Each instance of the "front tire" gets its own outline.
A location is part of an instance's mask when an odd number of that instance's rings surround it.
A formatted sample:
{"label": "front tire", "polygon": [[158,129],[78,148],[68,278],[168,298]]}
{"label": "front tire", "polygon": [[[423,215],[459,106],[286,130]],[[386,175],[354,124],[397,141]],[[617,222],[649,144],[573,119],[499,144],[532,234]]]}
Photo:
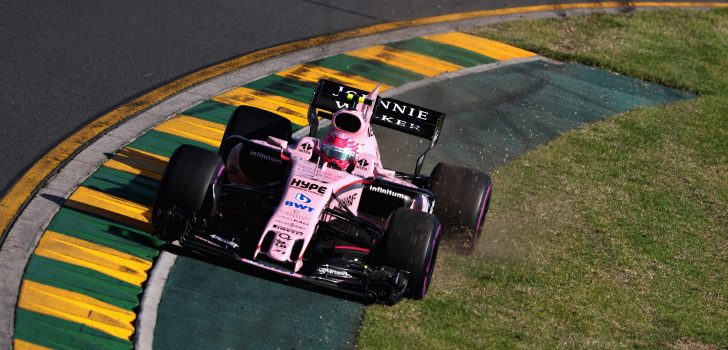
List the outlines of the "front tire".
{"label": "front tire", "polygon": [[441,228],[439,221],[434,215],[419,211],[403,208],[397,208],[389,217],[383,239],[384,253],[383,263],[388,266],[410,272],[405,297],[413,299],[423,299],[428,291],[435,265]]}
{"label": "front tire", "polygon": [[234,146],[239,142],[233,139],[228,139],[232,136],[238,136],[250,139],[264,140],[271,136],[288,141],[292,138],[292,128],[290,120],[271,112],[250,106],[243,105],[236,108],[227,124],[219,150],[219,154],[225,162],[227,157]]}
{"label": "front tire", "polygon": [[192,145],[182,145],[175,150],[170,159],[160,183],[152,213],[152,222],[155,228],[155,234],[166,241],[170,242],[179,239],[183,228],[167,226],[163,214],[174,207],[184,212],[193,214],[196,218],[207,218],[211,216],[215,209],[211,185],[217,178],[218,173],[223,167],[220,157],[213,152]]}
{"label": "front tire", "polygon": [[430,179],[430,189],[435,195],[435,204],[434,213],[442,223],[444,228],[444,234],[443,238],[447,243],[455,246],[458,251],[469,254],[475,251],[477,246],[489,207],[492,181],[488,175],[478,170],[443,163],[439,163],[432,172]]}

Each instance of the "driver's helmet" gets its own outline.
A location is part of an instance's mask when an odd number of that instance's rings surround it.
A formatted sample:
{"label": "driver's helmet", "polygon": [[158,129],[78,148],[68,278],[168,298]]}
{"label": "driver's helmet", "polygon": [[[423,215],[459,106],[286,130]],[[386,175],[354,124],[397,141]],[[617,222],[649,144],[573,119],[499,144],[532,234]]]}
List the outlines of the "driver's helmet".
{"label": "driver's helmet", "polygon": [[356,153],[357,145],[356,141],[347,135],[339,132],[329,132],[323,139],[320,147],[322,160],[341,169],[346,171],[353,164]]}

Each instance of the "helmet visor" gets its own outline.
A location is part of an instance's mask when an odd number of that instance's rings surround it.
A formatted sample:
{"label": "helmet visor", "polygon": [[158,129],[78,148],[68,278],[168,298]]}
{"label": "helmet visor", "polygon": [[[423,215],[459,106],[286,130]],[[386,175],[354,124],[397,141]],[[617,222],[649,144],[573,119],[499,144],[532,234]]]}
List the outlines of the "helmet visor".
{"label": "helmet visor", "polygon": [[323,145],[322,148],[323,153],[328,157],[337,160],[349,160],[353,158],[354,154],[353,150],[344,148],[337,147],[329,144],[327,145]]}

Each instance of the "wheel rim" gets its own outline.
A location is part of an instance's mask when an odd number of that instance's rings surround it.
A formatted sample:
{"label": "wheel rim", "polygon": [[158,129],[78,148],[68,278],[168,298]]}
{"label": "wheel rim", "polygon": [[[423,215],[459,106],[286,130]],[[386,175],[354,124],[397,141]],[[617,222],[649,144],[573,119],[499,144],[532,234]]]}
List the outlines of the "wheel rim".
{"label": "wheel rim", "polygon": [[478,217],[476,225],[476,231],[474,234],[474,244],[476,244],[481,234],[482,228],[485,221],[485,217],[487,213],[488,204],[490,199],[490,195],[492,187],[490,184],[484,194],[483,200],[480,206],[479,211]]}
{"label": "wheel rim", "polygon": [[432,250],[428,263],[426,264],[421,297],[424,298],[427,293],[434,271],[434,265],[436,261],[436,258],[439,245],[439,237],[441,232],[442,226],[438,225]]}

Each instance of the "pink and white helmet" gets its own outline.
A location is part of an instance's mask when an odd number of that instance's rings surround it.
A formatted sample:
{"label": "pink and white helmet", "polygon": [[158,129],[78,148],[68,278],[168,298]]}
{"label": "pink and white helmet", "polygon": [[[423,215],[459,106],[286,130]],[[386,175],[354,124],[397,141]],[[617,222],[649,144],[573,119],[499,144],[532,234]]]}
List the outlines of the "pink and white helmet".
{"label": "pink and white helmet", "polygon": [[[348,171],[355,159],[359,145],[366,143],[368,135],[369,126],[369,122],[374,109],[373,101],[376,101],[380,88],[376,87],[367,98],[351,95],[348,96],[354,104],[354,108],[343,108],[333,113],[332,118],[331,130],[323,139],[320,148],[323,161],[334,164],[340,169]],[[358,103],[366,101],[370,103]]]}
{"label": "pink and white helmet", "polygon": [[329,132],[323,139],[320,147],[322,160],[334,165],[342,170],[347,170],[353,163],[356,155],[357,147],[357,143],[354,139],[343,133],[333,132]]}

